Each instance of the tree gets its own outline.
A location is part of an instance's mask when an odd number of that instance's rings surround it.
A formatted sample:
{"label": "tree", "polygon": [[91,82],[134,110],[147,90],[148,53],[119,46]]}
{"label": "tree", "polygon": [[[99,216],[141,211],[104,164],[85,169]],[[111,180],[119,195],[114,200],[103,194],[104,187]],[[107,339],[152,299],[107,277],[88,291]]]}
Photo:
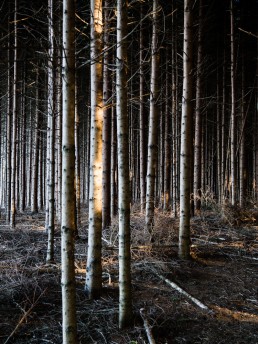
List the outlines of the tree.
{"label": "tree", "polygon": [[147,177],[146,194],[146,214],[145,218],[146,228],[151,234],[154,220],[155,188],[156,167],[157,157],[157,145],[158,141],[157,138],[158,116],[158,103],[157,105],[159,90],[158,78],[159,64],[158,35],[158,0],[153,0],[153,10],[152,14],[153,18],[153,22],[151,52],[151,73],[150,96],[150,107],[149,124],[148,147]]}
{"label": "tree", "polygon": [[184,0],[184,34],[183,57],[183,83],[182,106],[181,133],[180,165],[180,214],[179,237],[179,249],[178,253],[180,258],[187,259],[190,257],[190,198],[191,176],[191,165],[192,143],[192,125],[193,109],[192,100],[193,102],[192,93],[192,81],[193,77],[192,60],[193,51],[192,32],[192,7],[193,3],[189,0]]}
{"label": "tree", "polygon": [[11,200],[10,213],[11,211],[10,218],[10,225],[13,229],[15,226],[16,202],[16,172],[17,174],[16,168],[17,164],[16,155],[17,141],[16,143],[17,133],[17,93],[18,71],[17,65],[18,63],[18,44],[17,21],[17,0],[15,0],[14,19],[14,52],[13,75],[13,105],[12,110],[13,108],[12,114],[13,118],[12,119],[12,136],[11,159],[11,195],[10,202]]}
{"label": "tree", "polygon": [[117,0],[117,38],[116,67],[116,73],[117,121],[118,177],[118,205],[119,227],[119,327],[123,328],[131,324],[132,316],[131,278],[130,265],[130,191],[129,168],[129,147],[128,143],[129,133],[127,107],[127,46],[126,42],[127,28],[127,9],[128,5],[127,0]]}
{"label": "tree", "polygon": [[111,128],[112,110],[110,102],[111,102],[111,84],[110,61],[110,26],[111,4],[112,4],[110,0],[104,0],[104,49],[103,72],[103,137],[103,183],[102,181],[103,189],[103,196],[102,219],[102,227],[103,229],[107,228],[110,224],[111,220],[111,208],[110,204],[111,200],[111,180],[110,176],[111,172]]}
{"label": "tree", "polygon": [[236,156],[235,158],[236,150],[236,135],[235,131],[236,127],[236,116],[235,111],[236,113],[235,78],[235,47],[234,38],[235,40],[234,31],[234,23],[233,4],[233,0],[230,0],[230,68],[231,90],[231,113],[230,122],[231,120],[230,127],[230,173],[231,195],[231,201],[232,205],[236,205]]}
{"label": "tree", "polygon": [[102,97],[103,87],[102,83],[103,79],[103,74],[102,58],[101,54],[102,50],[102,0],[91,0],[91,116],[90,157],[90,180],[89,203],[89,219],[88,242],[88,249],[86,273],[86,280],[85,289],[90,299],[99,297],[101,293],[102,287],[101,243],[102,225],[102,141],[103,119],[103,108]]}
{"label": "tree", "polygon": [[75,35],[75,4],[74,0],[63,0],[63,50],[62,63],[63,85],[63,102],[62,141],[62,211],[61,234],[61,254],[62,274],[61,278],[62,294],[63,343],[64,344],[75,344],[78,342],[77,337],[76,312],[75,283],[74,258],[75,214],[74,180],[75,176],[75,143],[74,139],[75,109],[75,49],[74,45]]}
{"label": "tree", "polygon": [[56,100],[56,92],[55,83],[56,79],[55,70],[56,65],[55,64],[56,53],[54,36],[55,38],[54,25],[54,6],[55,4],[53,0],[48,0],[49,18],[49,48],[48,55],[49,53],[48,68],[48,113],[47,136],[47,178],[46,207],[47,205],[46,214],[46,227],[48,235],[48,244],[46,261],[51,263],[54,259],[54,223],[55,211],[54,209],[55,201],[55,147],[54,143],[55,139],[55,122]]}
{"label": "tree", "polygon": [[196,93],[195,123],[195,128],[194,151],[194,188],[195,206],[195,210],[200,213],[201,205],[201,155],[202,133],[202,87],[203,83],[202,78],[203,78],[202,73],[202,61],[203,57],[202,46],[203,16],[203,5],[202,0],[199,0],[199,20],[198,33],[197,68]]}

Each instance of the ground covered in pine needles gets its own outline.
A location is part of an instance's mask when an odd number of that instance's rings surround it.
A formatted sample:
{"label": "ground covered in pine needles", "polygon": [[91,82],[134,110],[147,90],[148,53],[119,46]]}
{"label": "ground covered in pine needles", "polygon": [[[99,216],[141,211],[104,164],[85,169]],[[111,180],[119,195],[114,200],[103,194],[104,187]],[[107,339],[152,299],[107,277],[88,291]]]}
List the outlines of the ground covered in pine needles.
{"label": "ground covered in pine needles", "polygon": [[[167,214],[157,211],[154,233],[154,241],[151,245],[148,235],[144,231],[144,217],[137,210],[133,211],[131,223],[132,231],[132,269],[134,326],[125,331],[118,330],[118,247],[117,220],[103,234],[103,293],[101,300],[89,301],[84,292],[85,270],[87,247],[87,215],[83,214],[79,231],[80,237],[76,243],[76,254],[77,310],[79,343],[84,344],[137,344],[150,343],[146,333],[146,326],[150,329],[156,344],[189,343],[205,343],[210,344],[229,343],[258,343],[258,228],[255,217],[251,212],[228,208],[223,214],[214,211],[206,212],[191,220],[192,241],[190,262],[177,259],[178,221]],[[38,343],[62,344],[61,313],[60,262],[60,231],[57,226],[55,244],[56,264],[45,265],[47,237],[44,228],[44,215],[19,215],[16,230],[9,230],[3,217],[0,222],[0,343],[15,343],[19,344]]]}

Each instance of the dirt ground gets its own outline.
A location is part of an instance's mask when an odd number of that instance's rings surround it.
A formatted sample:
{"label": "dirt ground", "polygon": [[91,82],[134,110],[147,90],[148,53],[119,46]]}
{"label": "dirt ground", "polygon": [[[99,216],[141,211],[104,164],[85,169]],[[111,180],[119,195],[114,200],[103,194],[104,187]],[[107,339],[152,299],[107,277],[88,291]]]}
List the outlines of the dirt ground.
{"label": "dirt ground", "polygon": [[[222,221],[220,216],[212,211],[191,219],[192,244],[190,261],[179,260],[177,256],[178,221],[166,214],[157,211],[157,218],[154,230],[154,243],[150,244],[148,236],[144,231],[144,216],[134,210],[131,223],[132,233],[132,269],[134,326],[122,332],[118,328],[118,276],[117,219],[103,235],[103,295],[98,301],[89,301],[84,292],[86,255],[87,251],[87,215],[83,214],[79,231],[80,237],[76,243],[77,316],[79,340],[80,344],[149,344],[143,319],[147,320],[156,344],[190,343],[225,344],[251,344],[258,343],[258,226],[250,214],[235,212]],[[62,344],[61,315],[60,258],[60,231],[57,224],[55,244],[55,254],[56,264],[45,265],[47,237],[44,228],[44,214],[32,215],[19,215],[16,230],[10,230],[3,217],[0,221],[0,343],[15,343],[19,344],[38,343]],[[182,290],[176,290],[177,285]]]}

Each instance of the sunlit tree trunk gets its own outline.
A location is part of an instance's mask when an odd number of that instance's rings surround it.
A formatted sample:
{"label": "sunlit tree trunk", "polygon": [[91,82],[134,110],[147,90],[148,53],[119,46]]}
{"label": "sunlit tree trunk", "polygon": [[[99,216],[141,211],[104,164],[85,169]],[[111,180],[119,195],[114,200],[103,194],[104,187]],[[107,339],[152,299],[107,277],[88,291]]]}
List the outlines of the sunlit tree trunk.
{"label": "sunlit tree trunk", "polygon": [[102,220],[102,227],[103,229],[107,228],[110,224],[111,219],[110,215],[111,187],[111,180],[110,176],[111,172],[111,117],[112,119],[111,110],[111,84],[110,61],[110,54],[109,50],[110,44],[110,24],[111,8],[112,2],[109,0],[105,0],[103,8],[104,8],[104,49],[103,72],[103,103],[104,107],[103,114],[103,184],[103,197]]}
{"label": "sunlit tree trunk", "polygon": [[192,143],[192,119],[193,115],[192,96],[192,81],[193,77],[192,62],[193,49],[192,48],[192,7],[193,3],[189,0],[184,0],[184,34],[183,57],[183,84],[182,107],[181,132],[180,168],[180,213],[179,236],[179,249],[178,253],[180,258],[187,259],[190,257],[190,198],[191,176],[191,165]]}
{"label": "sunlit tree trunk", "polygon": [[75,274],[74,267],[74,253],[75,219],[75,206],[74,187],[75,165],[75,145],[74,138],[75,108],[75,48],[74,44],[75,38],[75,0],[63,0],[63,52],[62,63],[63,85],[63,109],[62,132],[62,206],[61,239],[61,253],[62,273],[61,278],[62,294],[63,344],[74,344],[78,343],[77,335],[76,314]]}
{"label": "sunlit tree trunk", "polygon": [[153,22],[152,26],[153,30],[152,32],[151,61],[151,73],[150,96],[150,108],[149,125],[148,148],[147,176],[146,195],[146,213],[145,218],[146,228],[151,234],[154,221],[154,211],[155,183],[156,173],[157,151],[157,146],[158,140],[157,136],[158,118],[158,105],[157,105],[159,89],[158,79],[159,67],[158,35],[158,0],[153,0]]}
{"label": "sunlit tree trunk", "polygon": [[119,228],[119,327],[123,328],[131,324],[132,316],[131,276],[130,267],[130,194],[129,171],[129,145],[128,141],[129,135],[127,107],[127,46],[125,38],[127,33],[127,9],[128,5],[127,0],[117,0],[117,53],[116,57],[117,67],[116,76],[117,116],[117,133],[118,155],[118,194]]}
{"label": "sunlit tree trunk", "polygon": [[102,141],[103,119],[103,104],[102,100],[103,94],[102,82],[103,74],[102,58],[101,54],[102,50],[102,0],[91,0],[91,111],[90,164],[90,179],[89,202],[89,220],[88,243],[88,251],[86,272],[86,280],[85,289],[90,299],[92,299],[100,297],[102,286],[101,244],[102,224]]}

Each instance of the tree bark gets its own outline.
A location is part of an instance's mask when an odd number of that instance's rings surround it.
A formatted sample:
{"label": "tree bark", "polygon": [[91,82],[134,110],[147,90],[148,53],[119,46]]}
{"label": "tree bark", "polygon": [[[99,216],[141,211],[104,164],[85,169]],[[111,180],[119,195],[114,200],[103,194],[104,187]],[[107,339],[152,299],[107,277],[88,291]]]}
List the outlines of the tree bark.
{"label": "tree bark", "polygon": [[75,49],[74,45],[75,37],[75,0],[63,0],[63,54],[62,58],[63,80],[63,109],[62,132],[62,211],[61,234],[61,253],[62,273],[61,278],[62,294],[63,344],[74,344],[78,343],[77,335],[76,314],[75,274],[74,267],[74,247],[75,225],[75,206],[74,187],[75,165],[75,144],[74,140],[75,108]]}
{"label": "tree bark", "polygon": [[17,88],[18,70],[17,66],[18,62],[18,45],[17,22],[17,0],[15,0],[14,19],[14,52],[13,75],[13,104],[12,108],[13,112],[12,117],[13,115],[12,122],[12,137],[11,160],[11,195],[10,200],[11,204],[10,209],[10,223],[11,229],[15,227],[16,203],[16,192],[15,194],[16,186],[16,164],[17,162],[16,157],[16,153],[17,121]]}
{"label": "tree bark", "polygon": [[101,242],[102,226],[102,141],[103,119],[103,105],[102,100],[103,94],[102,75],[103,71],[101,51],[102,53],[102,0],[91,0],[91,134],[90,143],[91,147],[90,156],[90,179],[89,202],[89,221],[88,244],[88,249],[86,273],[86,280],[85,289],[90,299],[100,298],[102,287]]}
{"label": "tree bark", "polygon": [[110,203],[111,199],[111,180],[110,176],[111,172],[111,120],[112,116],[111,111],[111,84],[110,61],[110,54],[109,50],[110,44],[110,17],[111,13],[110,9],[112,4],[110,0],[104,0],[104,50],[103,73],[103,137],[103,182],[102,180],[103,188],[103,195],[102,218],[102,228],[105,229],[110,225],[111,219],[110,211],[111,211]]}
{"label": "tree bark", "polygon": [[203,4],[201,0],[199,2],[199,16],[198,39],[197,64],[197,70],[196,93],[196,98],[195,121],[195,128],[194,151],[194,188],[195,210],[199,214],[201,207],[201,150],[202,128],[202,68],[202,61],[203,57],[202,48],[202,35],[203,17],[202,19],[203,13]]}
{"label": "tree bark", "polygon": [[191,176],[191,165],[192,143],[192,119],[193,115],[192,96],[192,81],[193,77],[192,62],[193,49],[192,48],[192,2],[189,0],[184,0],[184,35],[183,58],[183,84],[182,107],[181,134],[180,166],[180,213],[179,236],[179,257],[183,259],[190,259],[190,198]]}
{"label": "tree bark", "polygon": [[119,327],[124,328],[131,324],[132,318],[131,274],[130,269],[130,263],[131,259],[130,254],[130,190],[129,167],[129,145],[128,141],[129,135],[127,107],[127,46],[125,38],[127,33],[127,9],[128,5],[127,0],[118,0],[117,3],[117,64],[116,78],[117,112],[117,133],[118,155],[118,195],[119,227]]}
{"label": "tree bark", "polygon": [[157,105],[159,89],[158,81],[159,61],[158,38],[158,0],[153,0],[153,29],[152,33],[151,72],[150,99],[150,108],[149,125],[148,148],[147,176],[146,195],[146,209],[145,222],[147,231],[151,234],[154,223],[154,199],[156,171],[157,153],[157,146],[158,140],[157,136],[158,118],[158,105]]}
{"label": "tree bark", "polygon": [[231,55],[230,66],[231,88],[231,114],[230,137],[230,173],[231,195],[231,202],[233,206],[236,204],[236,155],[235,157],[236,149],[236,135],[235,131],[236,125],[236,113],[235,115],[236,110],[235,89],[235,55],[234,32],[234,25],[233,4],[233,0],[231,0],[230,3],[230,39]]}
{"label": "tree bark", "polygon": [[55,144],[54,146],[55,138],[55,119],[56,101],[55,97],[56,93],[55,84],[55,52],[55,44],[54,39],[55,35],[54,28],[54,4],[53,0],[48,0],[49,12],[49,47],[48,82],[48,125],[47,129],[48,135],[47,139],[48,141],[48,158],[47,163],[48,167],[47,184],[47,197],[46,202],[47,204],[48,214],[46,226],[48,235],[48,242],[46,262],[52,262],[54,259],[54,244],[55,208],[54,210],[55,202]]}

